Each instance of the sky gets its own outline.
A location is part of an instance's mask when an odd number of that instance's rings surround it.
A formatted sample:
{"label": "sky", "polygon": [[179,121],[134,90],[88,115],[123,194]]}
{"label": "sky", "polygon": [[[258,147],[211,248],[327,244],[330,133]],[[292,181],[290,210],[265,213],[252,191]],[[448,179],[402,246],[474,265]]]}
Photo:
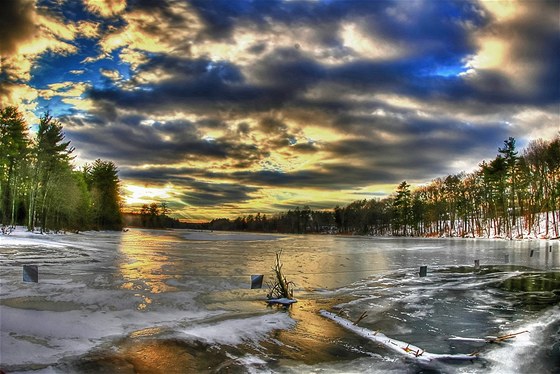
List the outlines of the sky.
{"label": "sky", "polygon": [[260,213],[270,214],[308,205],[313,209],[328,209],[357,200],[388,196],[403,179],[414,187],[448,175],[476,169],[482,160],[493,159],[506,138],[515,136],[519,150],[535,139],[552,139],[560,132],[560,1],[334,0],[186,0],[12,0],[3,3],[0,15],[0,106],[17,105],[31,126],[47,110],[63,124],[66,137],[76,149],[74,163],[79,166],[99,158],[115,162],[119,169],[125,203],[130,207],[166,201],[176,217],[193,221]]}

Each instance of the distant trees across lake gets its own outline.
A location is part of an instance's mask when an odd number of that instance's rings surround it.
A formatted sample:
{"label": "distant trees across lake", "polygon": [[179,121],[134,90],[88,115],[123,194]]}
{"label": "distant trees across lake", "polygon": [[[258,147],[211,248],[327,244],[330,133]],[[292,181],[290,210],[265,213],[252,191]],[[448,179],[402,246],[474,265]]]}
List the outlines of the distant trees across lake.
{"label": "distant trees across lake", "polygon": [[143,204],[139,211],[137,209],[123,214],[124,221],[127,227],[155,228],[159,229],[164,228],[178,228],[182,229],[191,228],[198,228],[197,224],[193,224],[182,222],[177,219],[170,217],[171,210],[168,206],[166,202],[157,203],[153,202],[149,204]]}
{"label": "distant trees across lake", "polygon": [[34,137],[29,136],[28,127],[22,115],[16,107],[10,106],[0,109],[0,219],[3,226],[25,225],[30,230],[38,229],[45,231],[100,229],[118,230],[122,228],[122,220],[120,212],[119,181],[117,167],[112,161],[97,160],[77,171],[72,164],[74,148],[66,141],[61,123],[47,113],[41,119]]}
{"label": "distant trees across lake", "polygon": [[269,216],[260,214],[241,217],[232,220],[223,218],[213,220],[207,225],[208,229],[221,230],[277,232],[284,233],[335,233],[405,236],[500,237],[508,238],[533,237],[539,236],[553,238],[559,237],[560,216],[559,212],[560,186],[560,136],[551,141],[537,140],[531,142],[520,155],[516,148],[515,139],[510,137],[498,151],[497,157],[488,162],[484,160],[474,172],[457,174],[435,179],[428,184],[412,189],[406,181],[400,183],[393,194],[387,198],[355,201],[344,207],[336,207],[330,211],[314,211],[307,206]]}

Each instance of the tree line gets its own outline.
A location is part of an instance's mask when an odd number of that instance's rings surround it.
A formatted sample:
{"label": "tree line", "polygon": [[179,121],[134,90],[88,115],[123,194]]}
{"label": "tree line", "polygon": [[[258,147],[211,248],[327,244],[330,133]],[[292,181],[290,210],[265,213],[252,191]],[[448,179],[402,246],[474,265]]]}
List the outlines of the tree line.
{"label": "tree line", "polygon": [[559,238],[560,214],[559,210],[560,188],[560,135],[551,141],[539,140],[532,141],[520,154],[516,147],[516,140],[511,137],[506,140],[494,159],[482,162],[476,170],[470,173],[461,173],[435,179],[427,184],[413,189],[405,180],[399,184],[393,194],[385,198],[355,201],[344,207],[337,206],[330,211],[313,211],[308,206],[269,216],[259,214],[240,217],[233,220],[222,218],[211,221],[206,228],[218,230],[254,231],[289,233],[336,233],[405,236],[496,237],[515,238],[540,236],[550,238]]}
{"label": "tree line", "polygon": [[122,220],[120,212],[119,180],[117,166],[111,161],[96,160],[78,170],[72,164],[74,149],[65,138],[62,125],[47,112],[40,119],[36,132],[31,137],[28,125],[17,107],[9,106],[0,109],[0,218],[2,226],[24,225],[31,231],[39,229],[43,232],[47,231],[99,229],[118,230],[122,228]]}
{"label": "tree line", "polygon": [[149,204],[143,204],[139,211],[135,210],[123,214],[124,221],[126,226],[148,228],[193,228],[193,225],[185,222],[182,222],[175,218],[170,217],[171,210],[166,202],[152,202]]}

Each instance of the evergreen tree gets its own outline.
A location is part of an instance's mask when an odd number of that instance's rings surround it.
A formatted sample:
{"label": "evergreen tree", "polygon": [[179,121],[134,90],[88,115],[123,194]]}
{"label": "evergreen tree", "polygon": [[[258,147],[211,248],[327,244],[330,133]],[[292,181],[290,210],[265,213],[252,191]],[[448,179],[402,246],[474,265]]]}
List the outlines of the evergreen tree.
{"label": "evergreen tree", "polygon": [[[507,187],[509,199],[508,200],[506,215],[506,226],[509,238],[513,237],[513,227],[518,226],[516,220],[516,189],[518,181],[518,159],[519,161],[518,153],[515,146],[515,138],[510,137],[504,141],[504,147],[498,149],[499,153],[502,155],[505,166],[505,173],[507,180]],[[517,235],[521,235],[519,231]]]}
{"label": "evergreen tree", "polygon": [[395,223],[394,228],[395,232],[399,235],[408,235],[408,228],[410,224],[412,215],[412,204],[410,186],[405,180],[398,186],[397,190],[396,195],[393,202],[393,206],[395,210],[395,216],[396,218],[394,222]]}
{"label": "evergreen tree", "polygon": [[74,150],[69,141],[65,141],[65,136],[62,130],[62,125],[52,117],[49,113],[45,113],[40,119],[40,121],[32,154],[35,164],[33,169],[29,197],[28,220],[28,227],[31,231],[39,220],[42,231],[49,227],[53,212],[59,209],[57,205],[62,200],[58,200],[56,194],[61,192],[58,187],[61,177],[71,169],[70,163],[71,159],[71,154]]}
{"label": "evergreen tree", "polygon": [[20,205],[23,201],[25,192],[25,181],[27,169],[27,158],[29,151],[29,144],[27,132],[27,126],[23,117],[16,107],[10,106],[0,110],[0,218],[3,225],[15,225],[18,217],[18,212]]}
{"label": "evergreen tree", "polygon": [[120,181],[118,177],[118,171],[116,165],[112,162],[98,159],[91,165],[87,165],[84,169],[85,178],[91,195],[92,205],[92,219],[94,228],[99,229],[117,230],[122,228],[122,217],[120,211],[120,194],[119,196]]}

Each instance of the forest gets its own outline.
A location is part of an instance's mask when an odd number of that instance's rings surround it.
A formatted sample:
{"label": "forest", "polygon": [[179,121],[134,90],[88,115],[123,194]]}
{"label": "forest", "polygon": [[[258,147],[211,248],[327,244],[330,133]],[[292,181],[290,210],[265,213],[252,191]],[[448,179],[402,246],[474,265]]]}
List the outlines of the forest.
{"label": "forest", "polygon": [[381,236],[470,237],[488,237],[517,238],[530,237],[559,238],[560,213],[558,209],[560,194],[560,135],[551,141],[539,140],[532,141],[521,153],[516,149],[516,140],[511,137],[506,140],[493,160],[482,162],[475,171],[437,178],[426,184],[413,189],[405,180],[399,184],[393,194],[386,198],[355,201],[344,207],[338,206],[329,211],[314,211],[307,206],[269,216],[258,214],[239,217],[234,220],[224,218],[212,220],[206,228],[217,230],[254,231],[289,233],[328,233],[357,234]]}
{"label": "forest", "polygon": [[0,218],[3,232],[17,225],[24,225],[31,231],[38,229],[42,232],[69,230],[75,231],[92,229],[97,230],[119,230],[123,227],[120,210],[119,182],[117,166],[111,161],[97,160],[78,169],[72,165],[74,148],[65,139],[62,125],[47,112],[41,117],[34,136],[30,136],[29,127],[18,107],[8,106],[0,110]]}

